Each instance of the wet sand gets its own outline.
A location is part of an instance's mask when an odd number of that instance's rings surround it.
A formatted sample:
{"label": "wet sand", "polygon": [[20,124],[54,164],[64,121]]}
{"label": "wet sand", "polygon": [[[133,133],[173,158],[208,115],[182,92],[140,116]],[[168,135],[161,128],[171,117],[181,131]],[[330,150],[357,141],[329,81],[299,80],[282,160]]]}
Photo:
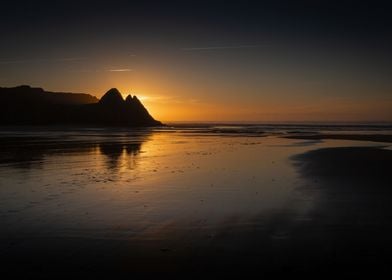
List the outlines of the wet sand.
{"label": "wet sand", "polygon": [[285,138],[292,139],[317,140],[347,140],[366,141],[379,142],[392,143],[392,134],[312,134],[310,135],[299,135],[285,136]]}
{"label": "wet sand", "polygon": [[[392,151],[381,147],[363,146],[325,147],[319,144],[299,145],[293,139],[241,137],[195,137],[190,140],[188,135],[143,133],[112,136],[112,131],[107,138],[89,134],[86,141],[71,137],[67,141],[30,138],[23,145],[19,142],[7,142],[8,152],[2,154],[0,160],[2,175],[16,178],[19,185],[2,184],[0,252],[3,274],[8,278],[20,276],[40,279],[88,277],[151,279],[205,279],[295,276],[318,278],[337,276],[374,276],[391,272],[392,236],[390,173],[392,165]],[[44,201],[38,203],[37,192],[49,192]],[[29,190],[35,191],[27,200],[27,207],[21,203]],[[56,197],[49,193],[59,190],[66,193]],[[97,167],[91,166],[93,162],[103,163]],[[5,188],[15,189],[9,194]],[[137,178],[129,177],[136,172]],[[170,164],[166,170],[163,164]]]}
{"label": "wet sand", "polygon": [[338,148],[327,148],[315,150],[293,157],[294,162],[300,173],[308,183],[302,188],[303,192],[317,198],[317,204],[310,214],[311,220],[301,226],[303,230],[301,234],[305,241],[318,240],[315,245],[320,249],[320,254],[333,271],[339,272],[343,271],[348,274],[365,274],[371,276],[379,275],[383,272],[391,273],[392,233],[392,208],[391,201],[392,197],[391,180],[392,160],[392,151],[375,147],[340,147]]}

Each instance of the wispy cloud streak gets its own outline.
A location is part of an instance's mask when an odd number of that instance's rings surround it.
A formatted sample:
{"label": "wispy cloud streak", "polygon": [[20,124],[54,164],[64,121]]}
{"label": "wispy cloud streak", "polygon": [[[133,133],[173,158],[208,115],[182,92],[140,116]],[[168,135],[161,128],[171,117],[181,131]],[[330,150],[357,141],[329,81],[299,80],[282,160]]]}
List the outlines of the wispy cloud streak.
{"label": "wispy cloud streak", "polygon": [[22,64],[33,63],[52,62],[67,62],[80,61],[88,59],[89,58],[83,57],[66,57],[64,58],[45,59],[34,59],[16,60],[10,60],[0,61],[0,64]]}
{"label": "wispy cloud streak", "polygon": [[213,50],[217,50],[236,49],[240,49],[257,48],[261,46],[259,45],[237,45],[235,46],[218,46],[200,47],[182,48],[183,51],[196,51]]}
{"label": "wispy cloud streak", "polygon": [[109,69],[108,72],[129,72],[133,71],[133,69],[125,68],[123,69]]}

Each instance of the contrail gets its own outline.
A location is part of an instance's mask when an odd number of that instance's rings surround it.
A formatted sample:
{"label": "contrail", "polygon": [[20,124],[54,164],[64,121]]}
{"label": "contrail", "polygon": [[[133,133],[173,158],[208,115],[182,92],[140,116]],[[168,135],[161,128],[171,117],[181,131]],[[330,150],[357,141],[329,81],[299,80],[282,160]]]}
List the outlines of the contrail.
{"label": "contrail", "polygon": [[182,48],[183,51],[195,51],[212,50],[217,50],[234,49],[240,49],[253,48],[257,48],[261,46],[259,45],[239,45],[237,46],[220,46],[202,47]]}
{"label": "contrail", "polygon": [[17,64],[32,63],[51,62],[62,62],[75,61],[79,61],[89,59],[85,57],[66,57],[64,58],[45,59],[34,59],[16,60],[0,61],[0,64]]}
{"label": "contrail", "polygon": [[107,71],[112,72],[129,72],[134,70],[132,69],[110,69]]}

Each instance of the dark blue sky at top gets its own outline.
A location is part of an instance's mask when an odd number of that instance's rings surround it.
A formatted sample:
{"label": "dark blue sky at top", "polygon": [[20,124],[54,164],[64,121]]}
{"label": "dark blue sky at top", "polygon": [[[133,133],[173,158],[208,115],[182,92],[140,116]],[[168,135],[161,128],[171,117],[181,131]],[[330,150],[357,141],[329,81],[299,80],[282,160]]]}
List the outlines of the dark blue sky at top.
{"label": "dark blue sky at top", "polygon": [[157,41],[161,45],[177,43],[196,47],[222,43],[241,44],[277,43],[282,42],[293,46],[302,44],[331,46],[338,45],[354,48],[389,52],[391,45],[391,36],[392,20],[390,7],[378,1],[219,1],[101,1],[3,1],[1,5],[0,20],[0,30],[3,43],[1,47],[3,55],[12,47],[18,48],[18,43],[29,43],[34,46],[49,47],[56,39],[65,40],[71,45],[86,36],[94,42],[103,42],[124,37],[138,40],[143,39],[145,43]]}

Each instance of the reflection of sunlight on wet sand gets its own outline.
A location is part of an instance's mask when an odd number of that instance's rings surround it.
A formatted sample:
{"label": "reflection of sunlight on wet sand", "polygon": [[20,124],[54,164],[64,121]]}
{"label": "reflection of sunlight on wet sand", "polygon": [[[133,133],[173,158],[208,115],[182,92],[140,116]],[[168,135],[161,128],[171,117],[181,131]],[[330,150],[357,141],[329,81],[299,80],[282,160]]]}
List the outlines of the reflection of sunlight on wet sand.
{"label": "reflection of sunlight on wet sand", "polygon": [[303,183],[290,162],[290,156],[320,147],[337,146],[371,145],[367,142],[334,140],[316,142],[268,137],[259,137],[207,135],[176,132],[143,132],[136,134],[123,134],[103,140],[90,148],[51,153],[46,152],[40,158],[40,167],[21,172],[11,167],[2,169],[2,186],[14,186],[10,188],[0,188],[2,207],[9,210],[2,222],[10,233],[18,228],[26,232],[35,231],[40,234],[76,236],[109,236],[113,238],[142,238],[139,234],[159,235],[172,232],[179,228],[205,230],[212,232],[230,220],[240,225],[255,225],[272,213],[290,212],[295,221],[304,221],[317,198],[317,192],[311,194],[297,190]]}
{"label": "reflection of sunlight on wet sand", "polygon": [[[363,146],[383,146],[383,143],[373,143],[360,141],[287,139],[268,134],[253,134],[179,129],[175,130],[114,130],[75,134],[64,141],[43,138],[26,139],[26,149],[19,145],[10,158],[7,153],[0,152],[0,219],[2,227],[0,237],[4,245],[3,255],[8,258],[10,252],[21,252],[30,259],[42,251],[46,257],[49,246],[55,257],[81,256],[81,261],[103,259],[105,263],[139,260],[150,268],[151,260],[176,262],[184,259],[194,263],[194,259],[202,264],[220,262],[224,265],[251,261],[268,264],[271,259],[292,261],[297,259],[297,252],[308,254],[313,261],[313,255],[324,257],[324,246],[335,246],[336,237],[343,233],[344,250],[346,242],[345,236],[365,236],[365,241],[369,240],[363,226],[357,223],[357,212],[364,213],[360,221],[368,223],[367,229],[372,229],[374,215],[369,219],[369,212],[383,215],[382,208],[365,208],[359,211],[353,195],[356,191],[346,192],[346,181],[333,187],[329,185],[330,178],[324,181],[297,171],[306,163],[294,159],[321,148]],[[390,205],[382,192],[373,205]],[[324,162],[323,171],[334,164]],[[380,225],[389,218],[386,214],[384,219],[378,219]],[[371,194],[366,190],[363,197],[367,200]],[[379,237],[378,227],[374,227],[375,237]],[[339,170],[346,170],[344,166],[336,164]],[[354,252],[360,243],[353,243]],[[370,181],[371,190],[377,185]],[[389,241],[389,232],[384,234]],[[355,183],[351,188],[358,190]]]}
{"label": "reflection of sunlight on wet sand", "polygon": [[[265,147],[259,140],[256,144],[254,139],[226,139],[218,142],[216,138],[195,137],[191,138],[158,133],[153,135],[149,141],[143,144],[136,169],[128,170],[117,184],[117,189],[122,195],[139,196],[141,200],[134,198],[129,203],[143,202],[146,212],[152,215],[161,217],[166,216],[173,218],[202,216],[207,213],[218,218],[225,213],[229,215],[244,213],[282,206],[285,202],[289,193],[287,187],[292,171],[285,160],[273,160],[274,153],[270,154],[268,144],[274,139],[265,139]],[[129,180],[129,177],[134,171],[137,175],[135,180]],[[283,159],[286,155],[285,151],[279,154]],[[255,149],[261,150],[255,154]],[[287,171],[283,172],[282,168],[286,168]],[[130,159],[123,158],[125,162]],[[183,209],[179,213],[178,209]]]}

